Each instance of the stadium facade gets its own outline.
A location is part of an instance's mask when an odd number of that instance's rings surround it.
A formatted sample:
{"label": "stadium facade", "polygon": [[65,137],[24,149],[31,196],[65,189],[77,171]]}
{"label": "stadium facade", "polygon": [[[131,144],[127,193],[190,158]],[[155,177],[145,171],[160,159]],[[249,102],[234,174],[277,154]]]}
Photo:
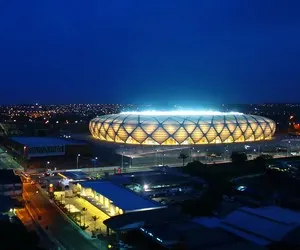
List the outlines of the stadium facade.
{"label": "stadium facade", "polygon": [[225,113],[220,112],[194,111],[185,111],[155,112],[149,111],[147,112],[126,112],[118,114],[105,115],[92,119],[89,124],[89,130],[94,138],[104,141],[122,144],[147,145],[167,145],[165,146],[177,145],[217,144],[222,143],[250,142],[267,140],[271,139],[275,132],[276,128],[276,122],[264,117],[233,112]]}

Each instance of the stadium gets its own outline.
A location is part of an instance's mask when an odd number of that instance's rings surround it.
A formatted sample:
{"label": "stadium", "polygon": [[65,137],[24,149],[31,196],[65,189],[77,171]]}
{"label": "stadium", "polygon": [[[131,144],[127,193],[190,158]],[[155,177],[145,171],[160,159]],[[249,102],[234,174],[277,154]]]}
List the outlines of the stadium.
{"label": "stadium", "polygon": [[125,112],[118,114],[105,115],[92,119],[89,124],[89,129],[93,137],[101,141],[110,142],[117,144],[136,145],[160,145],[164,146],[183,145],[187,146],[192,145],[199,145],[246,142],[250,142],[270,140],[274,134],[276,129],[276,125],[274,121],[264,117],[233,112],[227,112],[229,113],[210,111],[172,111],[168,112],[164,111],[147,111],[143,112]]}

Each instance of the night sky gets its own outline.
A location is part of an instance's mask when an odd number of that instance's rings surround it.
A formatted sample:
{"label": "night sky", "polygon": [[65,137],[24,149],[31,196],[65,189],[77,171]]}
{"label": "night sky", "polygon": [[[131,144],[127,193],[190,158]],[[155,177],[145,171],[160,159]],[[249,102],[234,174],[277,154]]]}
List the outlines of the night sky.
{"label": "night sky", "polygon": [[0,100],[0,104],[19,103],[140,103],[148,104],[163,103],[176,103],[182,105],[198,105],[205,103],[300,102],[300,1],[278,0],[107,0],[68,1],[56,0],[9,0],[0,2]]}

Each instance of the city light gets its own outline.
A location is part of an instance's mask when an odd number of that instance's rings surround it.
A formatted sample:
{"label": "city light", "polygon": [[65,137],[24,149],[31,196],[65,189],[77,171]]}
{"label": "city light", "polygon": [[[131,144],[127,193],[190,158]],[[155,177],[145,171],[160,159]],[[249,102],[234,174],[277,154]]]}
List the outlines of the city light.
{"label": "city light", "polygon": [[195,111],[191,110],[171,111],[160,111],[151,110],[147,111],[143,111],[139,112],[135,111],[131,112],[123,112],[120,114],[137,115],[144,115],[163,116],[173,116],[171,115],[177,116],[175,115],[182,116],[208,116],[235,115],[243,115],[243,113],[235,112],[229,112],[209,111]]}

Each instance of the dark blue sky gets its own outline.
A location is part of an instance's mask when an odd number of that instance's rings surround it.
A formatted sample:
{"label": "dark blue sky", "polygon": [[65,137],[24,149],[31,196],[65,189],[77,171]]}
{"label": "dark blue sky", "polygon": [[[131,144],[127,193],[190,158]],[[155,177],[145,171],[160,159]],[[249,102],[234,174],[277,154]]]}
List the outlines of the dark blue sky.
{"label": "dark blue sky", "polygon": [[97,0],[79,1],[45,0],[12,0],[0,2],[0,103],[89,103],[159,103],[166,102],[184,105],[207,103],[296,102],[300,101],[300,0],[274,0],[126,0],[101,1]]}

